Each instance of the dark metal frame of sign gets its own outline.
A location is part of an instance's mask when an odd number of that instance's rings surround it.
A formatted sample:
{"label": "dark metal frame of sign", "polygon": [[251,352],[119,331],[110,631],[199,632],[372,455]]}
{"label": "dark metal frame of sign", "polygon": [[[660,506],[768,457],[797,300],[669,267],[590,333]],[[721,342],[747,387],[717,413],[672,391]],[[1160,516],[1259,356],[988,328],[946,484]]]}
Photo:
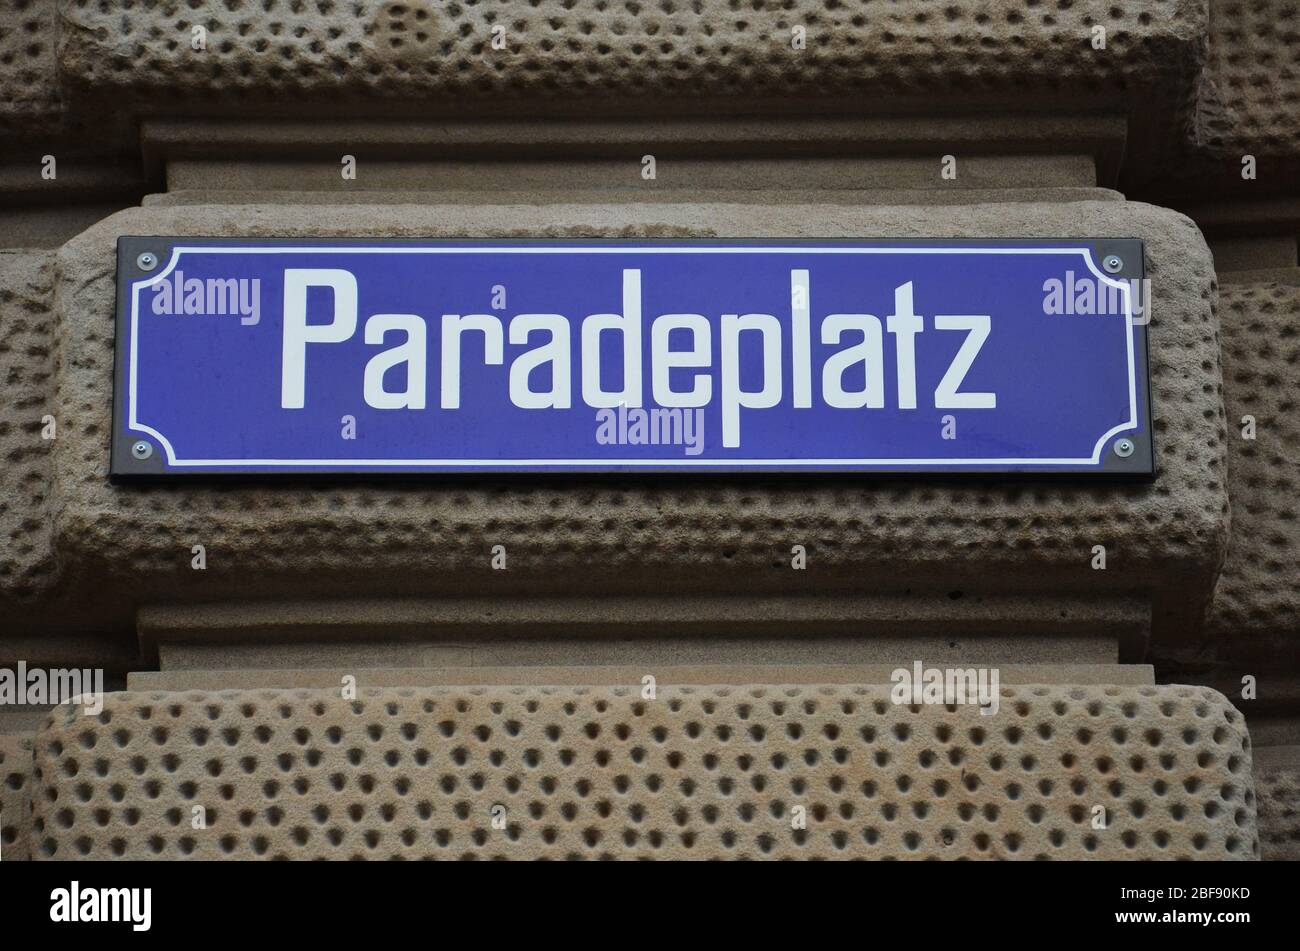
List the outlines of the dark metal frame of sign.
{"label": "dark metal frame of sign", "polygon": [[[1134,320],[1132,289],[1145,278],[1144,243],[1136,238],[762,239],[646,239],[624,238],[546,239],[439,239],[121,236],[117,246],[116,338],[110,476],[115,481],[214,480],[426,479],[430,476],[546,477],[551,476],[659,478],[668,473],[678,476],[802,477],[836,475],[1002,481],[1032,479],[1151,479],[1155,473],[1146,310],[1142,320]],[[942,249],[960,253],[1010,253],[994,249],[1054,249],[1080,253],[1093,273],[1127,283],[1125,318],[1129,328],[1129,400],[1134,409],[1129,422],[1098,440],[1089,466],[1072,468],[1039,464],[1028,460],[980,462],[966,466],[939,459],[939,464],[913,465],[885,460],[849,460],[831,465],[801,464],[800,459],[730,462],[726,459],[705,460],[686,468],[629,459],[579,460],[591,464],[520,466],[507,459],[470,464],[392,466],[364,458],[353,465],[299,460],[302,465],[258,466],[231,459],[228,466],[181,467],[167,464],[156,432],[147,426],[132,425],[128,400],[133,370],[132,285],[169,269],[176,248],[273,248],[281,245],[300,249],[393,247],[490,249],[552,246],[580,251],[596,245],[637,249],[692,247],[802,249],[843,246],[896,249]]]}

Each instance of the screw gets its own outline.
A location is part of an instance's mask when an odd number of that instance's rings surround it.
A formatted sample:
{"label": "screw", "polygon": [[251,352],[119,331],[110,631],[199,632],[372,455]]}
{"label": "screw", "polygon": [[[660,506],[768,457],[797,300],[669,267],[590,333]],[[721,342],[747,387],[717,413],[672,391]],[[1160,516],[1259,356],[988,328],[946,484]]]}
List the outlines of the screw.
{"label": "screw", "polygon": [[137,266],[142,270],[149,271],[155,268],[158,263],[158,258],[153,252],[142,252],[136,259]]}
{"label": "screw", "polygon": [[150,458],[153,453],[153,448],[147,441],[139,440],[133,444],[131,451],[134,458],[138,460],[145,460]]}
{"label": "screw", "polygon": [[1103,260],[1103,268],[1109,273],[1117,273],[1122,270],[1124,261],[1118,255],[1113,254],[1105,256]]}
{"label": "screw", "polygon": [[1134,452],[1136,447],[1134,442],[1130,439],[1126,438],[1121,438],[1114,443],[1114,450],[1117,455],[1122,458],[1129,458]]}

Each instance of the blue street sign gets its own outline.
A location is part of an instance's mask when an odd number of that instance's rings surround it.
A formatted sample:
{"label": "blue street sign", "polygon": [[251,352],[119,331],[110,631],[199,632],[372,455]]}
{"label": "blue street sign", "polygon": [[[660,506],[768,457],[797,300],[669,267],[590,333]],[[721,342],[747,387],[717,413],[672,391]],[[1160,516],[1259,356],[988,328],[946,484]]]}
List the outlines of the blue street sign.
{"label": "blue street sign", "polygon": [[500,241],[159,238],[119,239],[117,361],[112,471],[115,476],[240,473],[605,472],[989,472],[1151,474],[1152,462],[1142,244],[1136,240],[632,240]]}

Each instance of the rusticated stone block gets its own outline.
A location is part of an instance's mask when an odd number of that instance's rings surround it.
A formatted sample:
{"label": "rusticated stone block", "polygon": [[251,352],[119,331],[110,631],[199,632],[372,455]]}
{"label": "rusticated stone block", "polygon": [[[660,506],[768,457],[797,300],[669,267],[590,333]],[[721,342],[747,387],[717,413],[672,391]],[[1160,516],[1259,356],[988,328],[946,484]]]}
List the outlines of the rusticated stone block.
{"label": "rusticated stone block", "polygon": [[[1185,141],[1177,148],[1167,126],[1156,131],[1154,153],[1143,146],[1129,154],[1122,177],[1127,192],[1181,208],[1216,196],[1255,200],[1264,195],[1285,195],[1300,178],[1300,30],[1296,29],[1297,8],[1293,0],[1209,0],[1205,66],[1196,84],[1196,98]],[[1243,178],[1245,156],[1253,156],[1253,176]],[[1237,231],[1244,220],[1232,223]]]}
{"label": "rusticated stone block", "polygon": [[1225,398],[1228,421],[1229,489],[1232,517],[1228,554],[1215,594],[1208,630],[1220,641],[1220,654],[1252,653],[1277,659],[1295,656],[1300,626],[1300,458],[1300,287],[1277,284],[1227,284],[1220,290]]}
{"label": "rusticated stone block", "polygon": [[31,794],[32,754],[33,742],[29,736],[0,735],[0,847],[4,861],[19,861],[31,858],[30,839],[32,820]]}
{"label": "rusticated stone block", "polygon": [[[346,3],[233,0],[196,7],[176,2],[127,3],[61,0],[61,73],[72,82],[139,102],[213,94],[232,101],[276,101],[288,94],[321,104],[349,97],[419,100],[465,111],[486,100],[565,100],[589,110],[600,100],[658,100],[660,108],[682,108],[684,100],[725,99],[771,109],[794,98],[845,96],[859,109],[900,95],[952,107],[951,98],[1069,103],[1151,105],[1150,99],[1189,98],[1202,60],[1206,14],[1204,0],[1152,0],[1136,7],[1098,0],[1045,4],[1023,0],[994,3],[958,0],[942,6],[923,0],[877,0],[848,4],[819,0],[743,4],[735,0],[673,0],[580,5],[570,0],[534,0],[528,4],[365,0]],[[196,53],[191,42],[193,26],[206,29],[206,49]],[[1107,29],[1106,49],[1093,48],[1093,27]]]}
{"label": "rusticated stone block", "polygon": [[1250,742],[1242,718],[1221,695],[1204,687],[1030,686],[1003,689],[998,713],[985,717],[974,704],[892,704],[889,686],[753,685],[741,687],[666,687],[644,700],[638,687],[517,687],[368,689],[352,702],[330,690],[110,694],[99,718],[61,709],[37,736],[33,842],[40,858],[727,858],[1249,859],[1257,856]]}
{"label": "rusticated stone block", "polygon": [[51,500],[52,492],[51,442],[42,438],[43,418],[52,412],[54,377],[53,253],[0,252],[0,460],[0,608],[3,612],[8,601],[30,599],[54,581]]}
{"label": "rusticated stone block", "polygon": [[[1227,527],[1223,423],[1212,266],[1201,235],[1187,219],[1165,210],[1131,203],[1078,203],[907,207],[679,205],[425,206],[196,206],[131,209],[106,220],[64,246],[59,256],[60,436],[55,448],[57,493],[56,546],[73,586],[100,592],[103,611],[123,616],[136,602],[274,596],[604,594],[891,592],[925,586],[945,591],[1135,592],[1155,597],[1157,638],[1194,638],[1223,553]],[[762,478],[644,480],[618,477],[574,481],[492,478],[315,484],[296,479],[273,485],[110,485],[107,476],[114,336],[114,247],[120,234],[481,236],[670,235],[757,237],[1084,235],[1145,238],[1154,296],[1150,346],[1158,477],[1152,482],[1035,483],[925,482],[843,478],[827,481]],[[807,545],[817,571],[789,572],[787,551],[794,541]],[[489,553],[499,543],[510,551],[510,571],[491,571]],[[1109,570],[1091,570],[1091,547],[1107,545]],[[207,548],[207,571],[190,570],[191,545]]]}
{"label": "rusticated stone block", "polygon": [[50,129],[59,111],[59,95],[56,64],[57,16],[55,0],[0,0],[0,142],[11,136],[28,135]]}
{"label": "rusticated stone block", "polygon": [[1290,763],[1260,764],[1255,773],[1258,801],[1258,816],[1261,857],[1266,860],[1300,861],[1300,760],[1293,757]]}
{"label": "rusticated stone block", "polygon": [[1255,152],[1300,158],[1300,29],[1296,29],[1298,12],[1294,0],[1209,0],[1208,57],[1197,110],[1197,146],[1213,152],[1235,154]]}

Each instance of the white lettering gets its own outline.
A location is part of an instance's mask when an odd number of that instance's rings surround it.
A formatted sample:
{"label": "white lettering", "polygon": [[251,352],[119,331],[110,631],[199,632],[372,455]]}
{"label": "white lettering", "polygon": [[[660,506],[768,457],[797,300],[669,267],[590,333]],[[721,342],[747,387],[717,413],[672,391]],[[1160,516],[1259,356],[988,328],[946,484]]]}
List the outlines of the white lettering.
{"label": "white lettering", "polygon": [[[308,343],[337,343],[349,339],[355,331],[357,320],[357,286],[355,278],[349,271],[338,269],[290,269],[284,271],[284,291],[281,407],[286,408],[303,408],[305,399],[306,347]],[[333,318],[329,324],[307,324],[307,291],[309,287],[327,287],[333,291]]]}

